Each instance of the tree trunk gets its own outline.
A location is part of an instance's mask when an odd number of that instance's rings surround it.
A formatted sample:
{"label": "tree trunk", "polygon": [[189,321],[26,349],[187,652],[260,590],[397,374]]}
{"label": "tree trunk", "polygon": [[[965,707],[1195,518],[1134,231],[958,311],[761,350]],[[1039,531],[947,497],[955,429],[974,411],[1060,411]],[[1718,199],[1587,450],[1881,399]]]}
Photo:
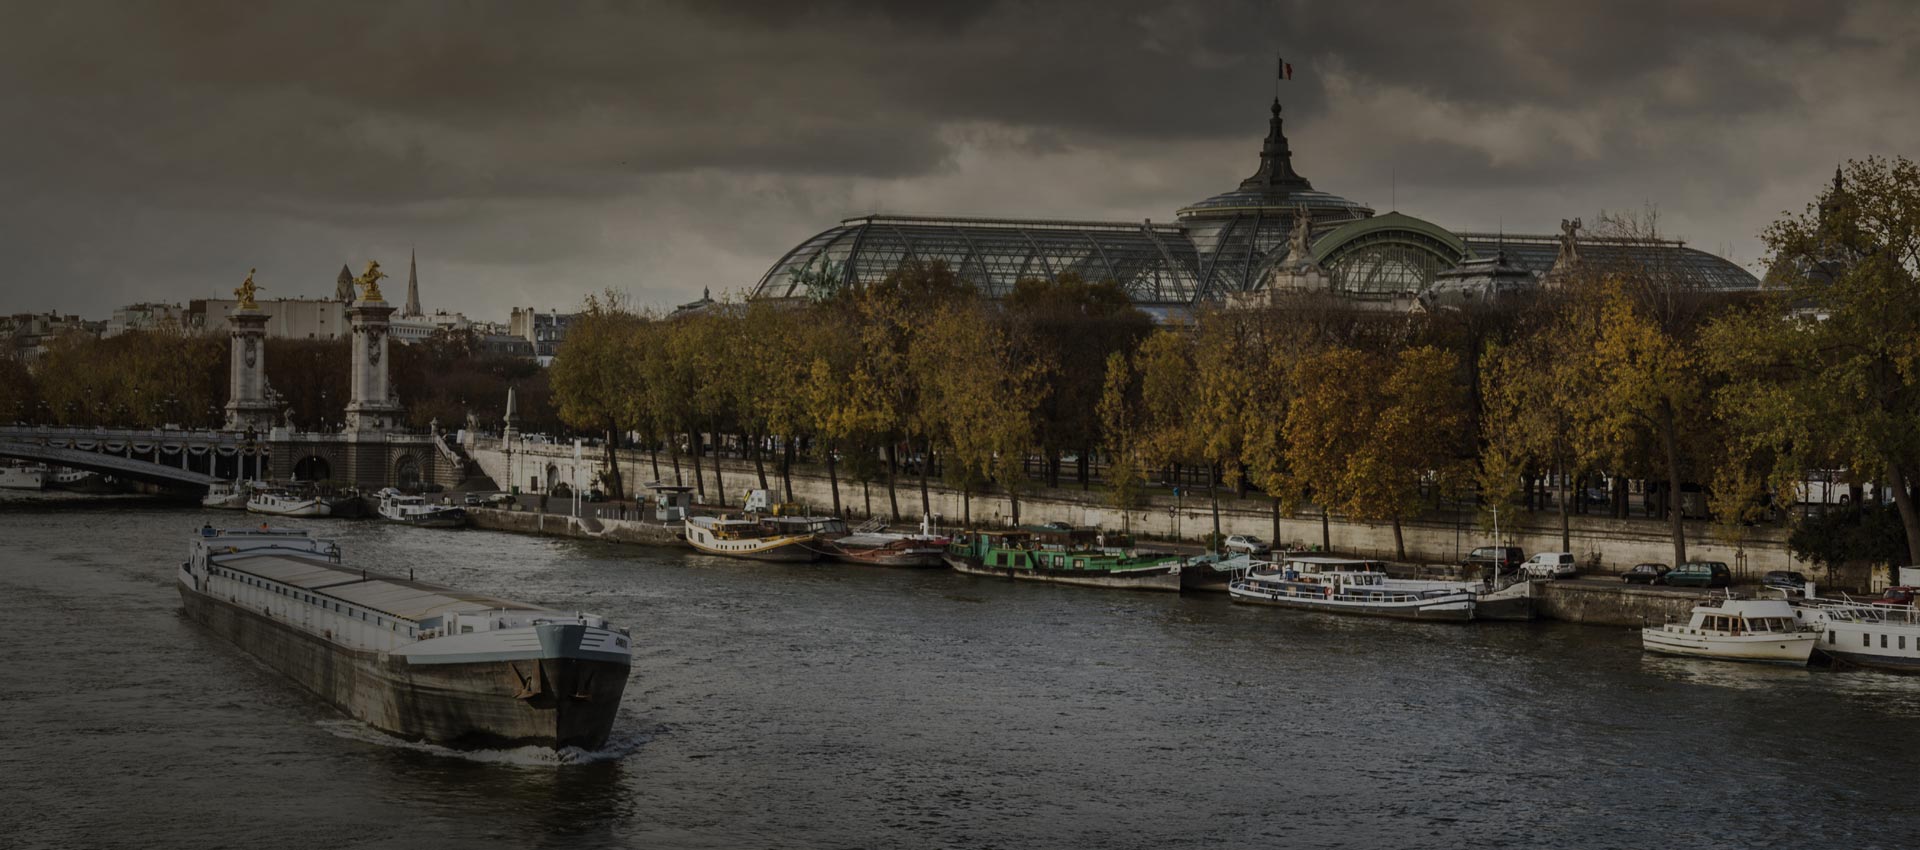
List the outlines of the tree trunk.
{"label": "tree trunk", "polygon": [[1660,425],[1668,482],[1668,507],[1675,557],[1675,569],[1687,561],[1681,492],[1681,485],[1675,414],[1670,405],[1662,405]]}
{"label": "tree trunk", "polygon": [[611,472],[611,480],[607,482],[607,496],[614,501],[621,501],[624,497],[624,481],[620,470],[614,429],[610,426],[606,433],[606,461]]}
{"label": "tree trunk", "polygon": [[902,521],[898,505],[896,481],[897,451],[897,445],[890,441],[885,450],[888,496],[891,509],[892,521],[896,523]]}
{"label": "tree trunk", "polygon": [[1059,489],[1059,475],[1061,462],[1059,449],[1053,449],[1048,452],[1046,463],[1047,467],[1047,479],[1049,488]]}
{"label": "tree trunk", "polygon": [[919,485],[923,517],[931,517],[929,486],[929,480],[930,470],[934,460],[932,447],[930,438],[925,438],[922,444],[922,455],[919,472],[920,476]]}
{"label": "tree trunk", "polygon": [[793,501],[793,452],[795,448],[793,434],[787,434],[787,450],[780,454],[780,485],[787,490],[787,501]]}
{"label": "tree trunk", "polygon": [[[695,431],[690,436],[693,465],[693,476],[696,481],[696,490],[701,501],[706,503],[707,499],[705,491],[705,479],[702,469],[702,456],[704,449],[699,432]],[[678,480],[678,465],[676,459],[676,480]]]}
{"label": "tree trunk", "polygon": [[1090,465],[1091,447],[1082,447],[1078,453],[1076,467],[1076,476],[1083,491],[1090,491]]}
{"label": "tree trunk", "polygon": [[649,442],[649,452],[653,479],[658,482],[661,478],[660,466],[658,460],[658,442]]}
{"label": "tree trunk", "polygon": [[1396,550],[1396,560],[1405,562],[1406,558],[1401,517],[1396,513],[1391,517]]}
{"label": "tree trunk", "polygon": [[870,481],[862,479],[862,485],[865,513],[867,518],[873,517],[873,511],[871,502]]}
{"label": "tree trunk", "polygon": [[1906,536],[1910,564],[1920,564],[1920,509],[1916,508],[1902,465],[1888,459],[1886,466],[1888,479],[1883,490],[1891,490],[1892,498],[1900,517]]}
{"label": "tree trunk", "polygon": [[1322,533],[1322,552],[1331,552],[1330,539],[1330,520],[1327,505],[1321,505]]}
{"label": "tree trunk", "polygon": [[1281,503],[1279,498],[1273,498],[1272,503],[1272,520],[1270,544],[1276,548],[1280,545],[1281,525]]}
{"label": "tree trunk", "polygon": [[970,503],[971,499],[970,484],[970,480],[962,485],[963,507],[963,527],[970,528],[972,524],[971,519]]}
{"label": "tree trunk", "polygon": [[713,465],[713,475],[716,487],[715,500],[716,505],[723,508],[727,506],[722,475],[722,443],[721,434],[715,426],[711,431],[714,449]]}
{"label": "tree trunk", "polygon": [[829,474],[830,488],[832,498],[833,512],[835,516],[840,516],[842,511],[840,496],[838,488],[837,467],[834,442],[830,440],[825,442],[824,448],[827,470]]}
{"label": "tree trunk", "polygon": [[742,434],[743,445],[751,439],[751,454],[753,458],[759,489],[766,491],[770,490],[764,465],[763,450],[763,443],[764,437],[751,437]]}
{"label": "tree trunk", "polygon": [[1221,537],[1221,531],[1218,492],[1218,464],[1208,467],[1210,505],[1212,524],[1212,535],[1210,539],[1208,548],[1210,552],[1218,553]]}
{"label": "tree trunk", "polygon": [[677,486],[683,486],[683,481],[680,460],[680,454],[677,446],[670,449],[670,458],[671,464],[674,474],[674,484]]}
{"label": "tree trunk", "polygon": [[1009,487],[1008,489],[1012,518],[1012,524],[1017,527],[1020,523],[1020,504],[1017,489]]}
{"label": "tree trunk", "polygon": [[1568,494],[1569,476],[1565,475],[1564,466],[1561,478],[1559,516],[1560,516],[1562,551],[1571,552],[1570,537],[1570,522],[1568,508]]}

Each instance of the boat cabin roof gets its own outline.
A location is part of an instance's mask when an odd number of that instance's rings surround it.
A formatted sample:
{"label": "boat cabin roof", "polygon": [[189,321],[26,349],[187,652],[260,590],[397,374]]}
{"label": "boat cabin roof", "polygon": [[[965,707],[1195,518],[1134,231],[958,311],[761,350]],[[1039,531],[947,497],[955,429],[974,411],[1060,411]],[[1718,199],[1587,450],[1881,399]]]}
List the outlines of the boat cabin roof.
{"label": "boat cabin roof", "polygon": [[318,593],[358,606],[416,622],[445,613],[502,610],[552,612],[547,608],[395,577],[352,569],[314,557],[292,554],[253,554],[244,551],[230,555],[215,555],[214,560],[218,566],[248,573],[267,580]]}

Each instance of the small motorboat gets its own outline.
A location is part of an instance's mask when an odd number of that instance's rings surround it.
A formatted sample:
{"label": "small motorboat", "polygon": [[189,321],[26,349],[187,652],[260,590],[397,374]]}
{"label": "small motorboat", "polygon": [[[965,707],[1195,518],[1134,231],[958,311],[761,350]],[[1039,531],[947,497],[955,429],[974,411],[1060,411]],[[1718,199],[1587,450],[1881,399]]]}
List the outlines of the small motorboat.
{"label": "small motorboat", "polygon": [[276,516],[303,517],[325,517],[332,513],[325,501],[316,495],[297,493],[282,489],[263,489],[254,491],[246,503],[246,509],[252,513]]}
{"label": "small motorboat", "polygon": [[378,492],[378,513],[385,520],[418,527],[443,528],[458,528],[466,525],[467,515],[464,508],[450,505],[439,505],[428,503],[423,496],[405,494],[394,488],[385,488]]}
{"label": "small motorboat", "polygon": [[1793,606],[1785,600],[1748,600],[1728,598],[1711,598],[1692,609],[1690,621],[1684,625],[1672,623],[1642,629],[1643,647],[1647,652],[1694,657],[1806,665],[1819,638],[1819,629],[1797,618]]}
{"label": "small motorboat", "polygon": [[244,510],[248,507],[249,489],[246,484],[227,481],[217,481],[207,486],[208,490],[202,501],[203,507],[219,509]]}

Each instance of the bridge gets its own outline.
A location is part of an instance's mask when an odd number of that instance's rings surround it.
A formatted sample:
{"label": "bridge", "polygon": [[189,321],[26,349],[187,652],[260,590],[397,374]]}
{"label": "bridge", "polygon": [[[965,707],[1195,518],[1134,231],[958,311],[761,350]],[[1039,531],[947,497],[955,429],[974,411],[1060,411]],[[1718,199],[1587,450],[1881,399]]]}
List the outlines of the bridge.
{"label": "bridge", "polygon": [[219,431],[170,429],[150,430],[0,426],[0,457],[84,470],[170,487],[199,488],[259,470],[267,453],[265,446],[241,434]]}

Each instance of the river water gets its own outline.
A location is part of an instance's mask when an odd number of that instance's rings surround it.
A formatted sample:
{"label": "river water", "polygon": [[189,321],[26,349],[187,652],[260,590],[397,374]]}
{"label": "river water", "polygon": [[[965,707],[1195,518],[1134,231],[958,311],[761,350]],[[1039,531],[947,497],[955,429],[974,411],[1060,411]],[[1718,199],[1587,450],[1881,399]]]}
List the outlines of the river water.
{"label": "river water", "polygon": [[141,504],[0,503],[0,594],[14,620],[0,635],[0,847],[664,847],[668,848],[1065,847],[1912,847],[1920,844],[1912,809],[1920,679],[1644,657],[1629,630],[1542,624],[1441,625],[1345,619],[1231,605],[1221,596],[1186,597],[1015,584],[936,571],[750,564],[664,550],[334,520],[305,524],[342,542],[349,563],[560,607],[593,609],[631,627],[640,650],[610,751],[586,757],[527,751],[467,754],[395,741],[345,719],[181,616],[172,573],[202,520],[244,522],[238,516]]}

